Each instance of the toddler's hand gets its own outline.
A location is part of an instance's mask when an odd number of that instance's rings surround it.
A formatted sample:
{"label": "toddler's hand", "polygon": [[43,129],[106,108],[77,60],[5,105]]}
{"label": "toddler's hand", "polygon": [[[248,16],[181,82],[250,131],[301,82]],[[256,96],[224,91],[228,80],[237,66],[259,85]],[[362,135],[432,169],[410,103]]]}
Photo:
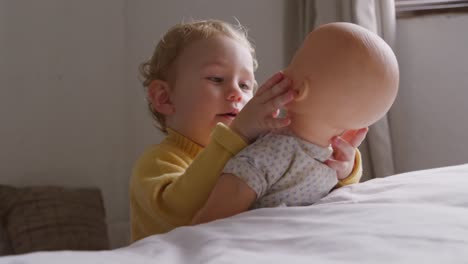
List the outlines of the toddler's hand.
{"label": "toddler's hand", "polygon": [[289,117],[277,118],[280,108],[281,108],[294,99],[295,92],[290,89],[291,85],[291,80],[285,78],[283,73],[279,72],[274,75],[262,85],[252,99],[244,107],[233,121],[230,127],[247,141],[250,142],[254,141],[260,134],[270,131],[272,129],[284,127],[289,125],[290,121]]}
{"label": "toddler's hand", "polygon": [[338,179],[341,180],[349,176],[352,171],[353,170],[356,152],[355,148],[359,146],[365,138],[369,128],[363,128],[358,130],[348,130],[341,136],[334,137],[332,140],[332,145],[333,151],[332,158],[325,162],[328,166],[336,171]]}

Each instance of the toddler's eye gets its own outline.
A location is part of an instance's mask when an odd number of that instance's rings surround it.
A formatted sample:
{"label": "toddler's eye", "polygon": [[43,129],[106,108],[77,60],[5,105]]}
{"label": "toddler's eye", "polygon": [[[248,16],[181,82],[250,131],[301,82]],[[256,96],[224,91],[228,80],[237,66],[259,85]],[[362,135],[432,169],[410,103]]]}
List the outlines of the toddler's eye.
{"label": "toddler's eye", "polygon": [[251,88],[248,84],[244,84],[243,83],[239,84],[240,88],[244,90],[251,90]]}
{"label": "toddler's eye", "polygon": [[220,83],[223,82],[223,78],[219,77],[208,77],[207,79],[216,83]]}

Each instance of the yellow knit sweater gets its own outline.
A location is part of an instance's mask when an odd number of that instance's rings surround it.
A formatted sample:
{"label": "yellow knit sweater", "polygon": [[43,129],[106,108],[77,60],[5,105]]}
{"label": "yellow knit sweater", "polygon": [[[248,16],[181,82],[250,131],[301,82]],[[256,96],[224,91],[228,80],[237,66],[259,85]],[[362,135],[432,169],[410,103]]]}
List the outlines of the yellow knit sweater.
{"label": "yellow knit sweater", "polygon": [[[204,149],[199,145],[173,130],[168,129],[168,136],[159,144],[151,147],[142,155],[135,165],[130,184],[131,236],[133,241],[155,234],[165,233],[179,226],[188,225],[193,217],[206,201],[219,176],[227,161],[247,145],[243,139],[220,122],[213,131],[210,142]],[[354,170],[350,176],[339,182],[338,186],[346,185],[359,182],[362,174],[361,158],[359,152],[357,152]]]}

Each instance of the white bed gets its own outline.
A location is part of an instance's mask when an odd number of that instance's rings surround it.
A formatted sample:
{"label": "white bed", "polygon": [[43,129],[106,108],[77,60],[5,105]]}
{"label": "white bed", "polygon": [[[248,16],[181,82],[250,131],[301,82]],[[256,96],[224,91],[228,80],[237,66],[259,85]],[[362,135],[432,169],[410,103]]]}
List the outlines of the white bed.
{"label": "white bed", "polygon": [[402,174],[342,188],[333,192],[315,205],[306,207],[261,209],[252,211],[230,218],[200,226],[179,228],[167,234],[152,236],[126,247],[110,251],[92,252],[75,252],[71,251],[35,253],[11,257],[0,258],[0,263],[160,263],[168,264],[187,263],[337,263],[468,263],[468,164],[457,166],[420,171]]}

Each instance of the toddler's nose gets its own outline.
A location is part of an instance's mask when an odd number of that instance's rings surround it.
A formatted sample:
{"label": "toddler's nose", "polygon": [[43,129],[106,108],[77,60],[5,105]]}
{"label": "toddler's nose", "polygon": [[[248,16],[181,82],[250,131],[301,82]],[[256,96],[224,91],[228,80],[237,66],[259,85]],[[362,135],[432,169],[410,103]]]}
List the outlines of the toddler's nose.
{"label": "toddler's nose", "polygon": [[229,89],[227,96],[227,100],[235,102],[240,102],[242,98],[242,91],[241,93],[240,88],[233,86],[232,85]]}
{"label": "toddler's nose", "polygon": [[241,97],[240,95],[232,94],[228,97],[229,102],[230,101],[239,102],[241,101]]}

